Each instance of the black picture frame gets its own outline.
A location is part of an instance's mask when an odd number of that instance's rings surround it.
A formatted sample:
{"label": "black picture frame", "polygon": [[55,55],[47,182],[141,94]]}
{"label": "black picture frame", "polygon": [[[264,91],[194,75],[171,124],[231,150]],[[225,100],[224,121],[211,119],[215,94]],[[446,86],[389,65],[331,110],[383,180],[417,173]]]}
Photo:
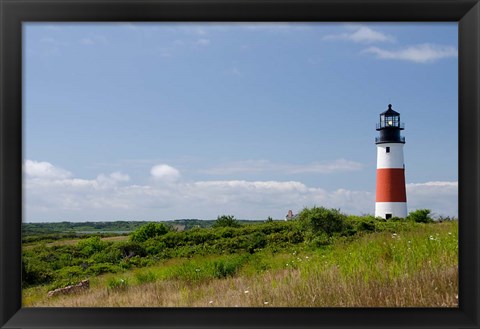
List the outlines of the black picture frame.
{"label": "black picture frame", "polygon": [[[479,261],[480,147],[479,143],[480,53],[480,5],[477,0],[336,0],[81,0],[0,0],[0,40],[1,44],[0,73],[0,255],[0,324],[1,328],[152,328],[348,328],[479,328]],[[22,207],[22,23],[34,21],[86,21],[297,21],[301,22],[318,21],[439,22],[443,21],[458,22],[459,26],[459,255],[459,308],[453,308],[120,308],[21,308],[21,229]]]}

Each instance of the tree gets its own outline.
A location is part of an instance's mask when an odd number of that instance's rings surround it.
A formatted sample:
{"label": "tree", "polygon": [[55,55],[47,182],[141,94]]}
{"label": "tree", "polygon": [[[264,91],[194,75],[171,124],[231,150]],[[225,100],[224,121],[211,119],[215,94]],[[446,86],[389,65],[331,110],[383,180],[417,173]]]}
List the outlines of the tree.
{"label": "tree", "polygon": [[235,218],[234,216],[228,215],[221,215],[223,216],[218,216],[216,221],[215,222],[212,226],[213,228],[226,227],[240,227],[241,225]]}
{"label": "tree", "polygon": [[329,209],[322,207],[314,207],[310,209],[306,208],[301,211],[298,216],[299,221],[305,229],[309,229],[315,234],[321,233],[323,232],[330,236],[336,232],[340,233],[346,229],[346,216],[337,209]]}
{"label": "tree", "polygon": [[412,212],[411,211],[407,217],[407,218],[416,222],[424,223],[428,223],[433,222],[433,220],[430,216],[431,210],[429,209],[419,209]]}
{"label": "tree", "polygon": [[140,243],[152,238],[163,235],[171,231],[170,227],[169,227],[162,223],[156,223],[152,222],[140,227],[131,234],[130,239],[133,242],[138,242]]}

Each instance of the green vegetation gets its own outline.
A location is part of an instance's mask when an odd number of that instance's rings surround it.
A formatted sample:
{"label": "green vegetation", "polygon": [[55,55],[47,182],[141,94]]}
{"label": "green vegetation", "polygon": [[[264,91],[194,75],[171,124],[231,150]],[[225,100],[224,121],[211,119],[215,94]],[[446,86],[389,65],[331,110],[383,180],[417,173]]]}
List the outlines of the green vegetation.
{"label": "green vegetation", "polygon": [[153,222],[145,225],[134,231],[131,235],[130,240],[134,242],[142,243],[152,238],[163,235],[171,231],[171,228],[162,223],[153,223]]}
{"label": "green vegetation", "polygon": [[433,222],[433,218],[430,217],[431,210],[427,209],[420,209],[409,213],[408,218],[409,219],[415,222],[422,223],[429,223]]}
{"label": "green vegetation", "polygon": [[218,216],[218,217],[216,221],[212,226],[213,228],[226,227],[239,227],[242,225],[233,217],[235,216],[227,215]]}
{"label": "green vegetation", "polygon": [[[246,224],[230,216],[219,216],[209,228],[195,228],[179,231],[164,223],[149,222],[137,228],[121,241],[96,235],[63,244],[50,244],[40,241],[23,249],[23,283],[27,304],[45,300],[46,291],[78,282],[87,278],[92,281],[92,287],[104,287],[110,296],[131,290],[140,285],[155,285],[177,282],[200,284],[199,289],[213,280],[253,280],[251,286],[264,275],[284,275],[284,271],[294,271],[309,284],[320,284],[317,279],[329,275],[348,284],[358,282],[383,284],[392,280],[406,280],[404,275],[413,277],[426,269],[435,271],[455,266],[458,250],[457,221],[432,222],[428,210],[413,211],[406,219],[394,218],[389,221],[371,216],[349,216],[336,209],[314,207],[300,212],[296,220],[288,221],[270,220]],[[272,279],[274,284],[282,286],[288,283]],[[286,280],[297,281],[297,277]]]}

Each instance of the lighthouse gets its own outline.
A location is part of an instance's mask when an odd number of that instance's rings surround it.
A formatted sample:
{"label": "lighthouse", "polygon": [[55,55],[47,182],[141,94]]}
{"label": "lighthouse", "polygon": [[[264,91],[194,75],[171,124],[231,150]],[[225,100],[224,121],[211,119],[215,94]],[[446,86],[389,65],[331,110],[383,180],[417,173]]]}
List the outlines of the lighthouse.
{"label": "lighthouse", "polygon": [[401,136],[400,132],[404,129],[404,124],[400,122],[400,114],[392,109],[392,105],[389,103],[388,108],[385,112],[380,113],[380,119],[376,126],[376,130],[379,131],[379,137],[375,138],[377,149],[377,164],[376,193],[375,216],[387,219],[394,217],[406,218],[407,214],[407,205],[405,181],[405,167],[404,162],[403,149],[405,142],[405,137]]}

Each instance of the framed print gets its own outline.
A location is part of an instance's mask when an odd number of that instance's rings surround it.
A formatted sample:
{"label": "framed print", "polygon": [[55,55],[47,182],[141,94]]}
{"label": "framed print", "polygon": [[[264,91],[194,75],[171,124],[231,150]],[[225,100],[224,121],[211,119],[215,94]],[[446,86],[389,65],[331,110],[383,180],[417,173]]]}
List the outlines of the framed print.
{"label": "framed print", "polygon": [[258,327],[423,327],[478,328],[479,182],[479,5],[477,1],[243,1],[43,1],[1,0],[0,223],[0,321],[2,328],[45,327]]}

